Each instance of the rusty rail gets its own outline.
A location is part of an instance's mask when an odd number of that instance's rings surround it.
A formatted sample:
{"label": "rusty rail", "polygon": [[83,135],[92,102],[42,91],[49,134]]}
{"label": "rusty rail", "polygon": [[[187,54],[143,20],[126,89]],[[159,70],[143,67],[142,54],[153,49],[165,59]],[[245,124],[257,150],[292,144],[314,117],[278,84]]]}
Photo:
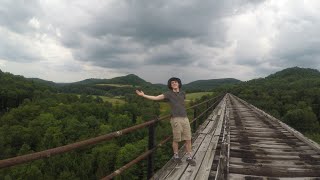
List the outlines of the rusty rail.
{"label": "rusty rail", "polygon": [[[96,144],[101,142],[110,140],[116,137],[118,137],[138,129],[140,129],[150,125],[162,119],[156,120],[158,119],[155,120],[151,120],[144,123],[127,128],[114,132],[104,135],[89,139],[70,144],[38,152],[20,156],[3,160],[0,161],[0,169],[3,168],[28,162],[39,159],[46,158],[47,158],[54,155],[63,153],[68,152],[72,150],[87,146]],[[162,118],[169,117],[170,116],[166,116]]]}
{"label": "rusty rail", "polygon": [[102,180],[106,180],[111,179],[116,176],[120,174],[127,169],[133,165],[146,158],[159,147],[160,147],[167,142],[173,137],[171,136],[170,136],[166,138],[155,147],[153,148],[154,149],[148,150],[139,156],[135,159],[118,169],[114,171],[114,172],[107,176],[101,179]]}

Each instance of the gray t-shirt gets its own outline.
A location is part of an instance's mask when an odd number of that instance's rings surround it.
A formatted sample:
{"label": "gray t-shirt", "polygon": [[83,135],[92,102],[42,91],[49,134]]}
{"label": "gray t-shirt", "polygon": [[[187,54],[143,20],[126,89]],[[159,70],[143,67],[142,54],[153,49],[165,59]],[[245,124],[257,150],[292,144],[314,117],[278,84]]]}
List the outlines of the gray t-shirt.
{"label": "gray t-shirt", "polygon": [[171,113],[172,117],[187,117],[187,113],[185,107],[185,92],[182,91],[178,92],[174,92],[170,90],[170,91],[165,92],[163,95],[164,95],[166,100],[168,100],[171,107]]}

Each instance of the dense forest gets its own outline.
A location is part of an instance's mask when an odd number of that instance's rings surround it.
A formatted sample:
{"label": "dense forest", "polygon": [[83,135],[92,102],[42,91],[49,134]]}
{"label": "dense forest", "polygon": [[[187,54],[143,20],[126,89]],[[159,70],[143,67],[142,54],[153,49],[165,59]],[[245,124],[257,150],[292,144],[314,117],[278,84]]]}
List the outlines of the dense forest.
{"label": "dense forest", "polygon": [[54,88],[40,82],[29,81],[25,78],[23,76],[19,76],[9,73],[0,71],[0,115],[12,108],[18,107],[25,99],[29,99],[37,95],[38,94],[47,90],[53,92],[55,92]]}
{"label": "dense forest", "polygon": [[[156,94],[164,90],[162,85],[143,84],[135,75],[128,75],[128,80],[124,77],[116,78],[111,81],[86,80],[69,86],[33,79],[29,79],[0,71],[0,101],[1,105],[0,114],[0,159],[4,159],[47,149],[75,142],[108,133],[147,121],[169,112],[161,107],[161,103],[146,100],[135,95],[133,90],[137,88],[146,88],[147,94]],[[278,72],[265,78],[255,79],[245,82],[237,82],[212,88],[213,96],[226,92],[230,92],[249,102],[283,121],[319,143],[320,143],[320,72],[316,70],[295,67]],[[107,175],[133,159],[146,150],[148,135],[147,128],[121,137],[108,142],[40,160],[0,170],[0,179],[98,179]],[[115,179],[146,179],[146,161],[142,161],[119,176]],[[156,153],[156,169],[162,167],[171,157],[171,146],[168,142],[166,145],[158,149]],[[157,143],[171,133],[169,122],[160,122],[157,126]],[[122,96],[126,102],[125,104],[110,103],[103,100],[99,95],[106,95],[105,88],[110,87],[108,96]],[[204,96],[192,104],[208,99],[210,96]],[[80,91],[87,87],[93,91]],[[69,91],[60,87],[75,89]],[[100,88],[101,92],[94,92]],[[203,92],[209,89],[202,89]]]}
{"label": "dense forest", "polygon": [[[39,81],[29,80],[23,77],[1,72],[0,76],[1,90],[1,101],[0,132],[0,159],[4,159],[20,155],[43,150],[71,143],[100,135],[105,134],[155,118],[159,113],[159,103],[145,100],[134,95],[125,95],[126,103],[122,105],[105,102],[98,96],[81,95],[61,93],[57,93],[55,88]],[[146,149],[147,130],[142,130],[126,136],[118,138],[110,142],[60,155],[47,159],[34,161],[34,162],[0,170],[0,179],[97,179],[109,174],[134,158]],[[145,162],[141,162],[122,175],[132,179],[142,179],[145,175],[146,168]],[[160,149],[156,168],[171,158],[166,156],[162,157],[161,154],[169,154],[169,152],[163,153],[160,151],[171,151],[169,146]],[[170,133],[167,123],[160,123],[158,128],[163,131],[158,131],[158,138],[162,138]],[[122,176],[117,177],[121,179]]]}

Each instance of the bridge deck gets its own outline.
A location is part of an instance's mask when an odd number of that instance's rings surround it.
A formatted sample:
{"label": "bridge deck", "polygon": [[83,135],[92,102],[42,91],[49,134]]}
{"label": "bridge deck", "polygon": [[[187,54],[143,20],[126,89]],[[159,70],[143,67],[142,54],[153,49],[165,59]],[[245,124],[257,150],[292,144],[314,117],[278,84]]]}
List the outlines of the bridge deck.
{"label": "bridge deck", "polygon": [[180,154],[183,158],[183,164],[179,165],[170,160],[165,166],[154,175],[153,179],[221,179],[316,179],[320,180],[320,146],[278,120],[274,118],[253,106],[231,95],[227,95],[220,103],[204,123],[203,123],[195,134],[192,147],[197,164],[196,166],[192,166],[188,165],[182,148]]}
{"label": "bridge deck", "polygon": [[178,164],[171,160],[159,171],[154,175],[153,179],[204,179],[208,179],[210,172],[213,160],[218,143],[221,132],[222,127],[225,113],[226,101],[221,101],[219,105],[215,109],[209,116],[207,120],[201,125],[196,133],[196,135],[193,139],[192,151],[197,164],[196,166],[191,166],[186,162],[186,158],[183,147],[178,154],[182,157],[183,164]]}

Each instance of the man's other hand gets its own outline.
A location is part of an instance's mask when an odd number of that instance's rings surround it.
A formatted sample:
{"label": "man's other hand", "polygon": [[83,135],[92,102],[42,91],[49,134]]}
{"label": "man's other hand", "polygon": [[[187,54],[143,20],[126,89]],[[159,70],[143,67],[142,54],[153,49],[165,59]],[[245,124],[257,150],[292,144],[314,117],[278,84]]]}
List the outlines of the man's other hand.
{"label": "man's other hand", "polygon": [[140,96],[144,96],[144,92],[142,91],[136,90],[136,94]]}

